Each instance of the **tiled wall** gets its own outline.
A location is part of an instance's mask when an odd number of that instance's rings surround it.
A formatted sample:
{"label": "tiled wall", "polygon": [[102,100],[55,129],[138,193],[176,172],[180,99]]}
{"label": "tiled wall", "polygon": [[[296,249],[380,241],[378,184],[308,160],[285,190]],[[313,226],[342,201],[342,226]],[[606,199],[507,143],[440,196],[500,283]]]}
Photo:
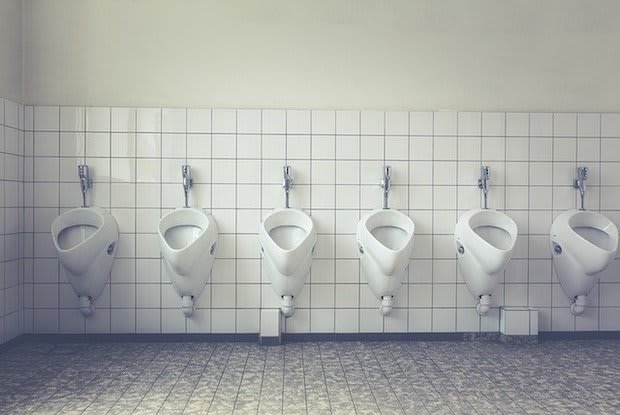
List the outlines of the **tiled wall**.
{"label": "tiled wall", "polygon": [[19,127],[23,122],[23,107],[14,102],[0,98],[0,270],[0,344],[12,339],[21,333],[22,291],[23,253],[22,249],[23,223],[22,218],[23,208],[23,185],[22,181],[23,165],[23,129]]}
{"label": "tiled wall", "polygon": [[[278,307],[278,303],[268,283],[269,277],[262,268],[256,233],[262,215],[285,202],[281,183],[282,165],[291,164],[295,181],[290,205],[310,212],[318,228],[316,256],[311,275],[298,299],[296,315],[286,321],[286,332],[445,332],[498,331],[498,305],[526,305],[540,307],[540,331],[620,330],[620,261],[615,259],[589,297],[590,304],[584,316],[575,318],[553,272],[548,243],[548,230],[556,213],[576,206],[576,192],[571,186],[577,164],[591,168],[586,204],[620,223],[620,114],[400,112],[346,111],[30,107],[25,107],[25,240],[24,329],[38,333],[127,332],[153,333],[168,332],[257,333],[260,307]],[[52,220],[61,212],[81,204],[75,167],[84,162],[91,167],[95,181],[90,203],[112,210],[122,233],[110,283],[96,303],[95,317],[84,320],[78,310],[77,299],[57,263],[49,231]],[[481,205],[476,183],[481,163],[491,166],[490,207],[504,211],[518,223],[520,233],[514,258],[501,278],[489,316],[480,318],[474,310],[475,303],[458,273],[452,234],[460,212]],[[162,266],[156,230],[159,217],[184,202],[179,172],[183,164],[191,165],[195,183],[191,193],[190,205],[208,210],[216,217],[221,234],[211,282],[197,301],[195,315],[185,320],[179,309],[179,302]],[[390,206],[408,213],[416,223],[415,247],[407,278],[390,316],[383,318],[377,310],[378,303],[361,277],[354,233],[360,215],[383,204],[379,184],[383,163],[391,164],[395,182],[390,195]]]}

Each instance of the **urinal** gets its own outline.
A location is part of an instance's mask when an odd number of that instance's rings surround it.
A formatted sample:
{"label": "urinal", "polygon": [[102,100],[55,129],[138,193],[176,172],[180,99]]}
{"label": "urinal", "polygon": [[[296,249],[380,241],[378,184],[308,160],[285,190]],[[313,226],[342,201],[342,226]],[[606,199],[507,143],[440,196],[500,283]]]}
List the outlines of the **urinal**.
{"label": "urinal", "polygon": [[102,292],[109,277],[115,256],[119,235],[118,226],[113,216],[108,212],[96,207],[82,207],[65,212],[55,219],[51,226],[51,232],[56,253],[62,267],[65,271],[69,281],[79,298],[80,306],[80,312],[85,316],[91,316],[95,309],[93,302]]}
{"label": "urinal", "polygon": [[165,268],[173,286],[181,298],[181,308],[184,315],[190,318],[194,309],[194,301],[201,293],[209,280],[214,260],[218,236],[218,227],[214,218],[200,210],[192,208],[178,208],[161,218],[158,228],[158,232]]}
{"label": "urinal", "polygon": [[394,297],[400,289],[409,261],[413,248],[415,226],[411,218],[397,210],[389,209],[377,209],[365,215],[359,222],[357,228],[357,235],[358,250],[363,272],[370,288],[373,293],[381,302],[379,310],[382,315],[388,315],[392,309]]}
{"label": "urinal", "polygon": [[286,318],[293,315],[295,311],[294,300],[301,290],[307,278],[312,264],[314,248],[317,238],[314,224],[311,218],[300,210],[289,208],[272,210],[260,224],[258,235],[261,248],[271,279],[271,285],[276,294],[282,299],[281,311]]}
{"label": "urinal", "polygon": [[573,301],[569,310],[575,315],[581,315],[585,310],[586,298],[596,281],[596,274],[605,269],[615,256],[618,246],[618,230],[615,224],[603,215],[590,211],[573,209],[561,213],[554,221],[550,230],[550,245],[556,272],[562,288],[566,296]]}
{"label": "urinal", "polygon": [[500,212],[490,209],[472,209],[462,215],[459,219],[455,228],[455,241],[459,266],[467,287],[470,292],[479,302],[476,307],[477,312],[481,315],[487,314],[490,308],[490,299],[497,285],[497,274],[504,269],[512,255],[517,237],[518,232],[516,223],[508,216]]}

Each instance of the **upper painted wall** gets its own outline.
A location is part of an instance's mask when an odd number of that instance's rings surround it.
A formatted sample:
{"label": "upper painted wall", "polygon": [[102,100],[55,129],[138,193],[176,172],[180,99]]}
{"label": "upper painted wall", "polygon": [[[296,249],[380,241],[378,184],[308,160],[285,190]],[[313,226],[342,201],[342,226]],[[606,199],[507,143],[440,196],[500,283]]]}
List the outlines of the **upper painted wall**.
{"label": "upper painted wall", "polygon": [[26,103],[121,106],[195,106],[220,107],[435,109],[497,110],[620,111],[620,53],[620,2],[613,0],[558,0],[538,1],[508,0],[433,1],[413,0],[271,0],[267,1],[143,0],[24,0],[24,74]]}
{"label": "upper painted wall", "polygon": [[22,19],[22,0],[0,0],[0,97],[5,97],[17,101],[21,101],[22,97],[22,27],[21,23]]}

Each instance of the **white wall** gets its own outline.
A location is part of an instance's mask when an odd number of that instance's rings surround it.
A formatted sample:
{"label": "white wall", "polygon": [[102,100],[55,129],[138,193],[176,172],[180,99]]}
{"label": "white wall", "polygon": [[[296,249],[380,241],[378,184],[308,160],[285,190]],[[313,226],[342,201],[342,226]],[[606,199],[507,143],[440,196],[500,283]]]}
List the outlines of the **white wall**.
{"label": "white wall", "polygon": [[173,106],[309,108],[341,108],[596,111],[620,111],[620,54],[616,53],[620,37],[620,2],[609,0],[494,1],[328,0],[213,1],[115,0],[24,0],[24,55],[25,102],[34,104],[128,106]]}
{"label": "white wall", "polygon": [[[291,195],[291,206],[311,213],[318,234],[311,274],[295,301],[297,312],[284,324],[286,333],[453,332],[499,331],[499,305],[538,307],[540,331],[620,330],[620,256],[611,263],[590,293],[586,313],[575,318],[553,270],[548,231],[556,214],[578,206],[572,182],[577,164],[589,166],[587,208],[603,213],[620,226],[620,114],[548,113],[259,110],[25,106],[24,210],[26,235],[24,290],[24,331],[40,333],[175,333],[258,333],[260,308],[278,308],[281,302],[269,285],[272,273],[261,258],[256,230],[262,216],[284,203],[281,174],[283,164],[291,165],[295,182]],[[88,202],[111,211],[119,224],[120,238],[110,281],[95,302],[96,314],[86,320],[80,315],[78,299],[59,267],[50,231],[51,222],[57,215],[82,203],[76,168],[80,164],[88,164],[95,183]],[[506,212],[518,225],[519,235],[513,256],[492,297],[492,309],[486,317],[477,316],[475,302],[458,271],[453,233],[456,220],[465,210],[480,206],[480,191],[476,184],[482,162],[492,167],[489,206]],[[219,235],[211,281],[195,302],[196,310],[191,318],[183,318],[178,297],[162,264],[157,232],[158,219],[183,202],[180,174],[182,164],[191,164],[194,180],[189,205],[209,211],[218,223]],[[360,269],[355,232],[359,217],[382,204],[382,191],[378,184],[384,164],[392,165],[393,181],[389,206],[410,215],[415,223],[415,242],[409,268],[391,314],[384,319]]]}
{"label": "white wall", "polygon": [[0,3],[0,97],[5,97],[14,100],[21,101],[22,95],[22,35],[21,37],[22,4],[22,0],[2,0]]}

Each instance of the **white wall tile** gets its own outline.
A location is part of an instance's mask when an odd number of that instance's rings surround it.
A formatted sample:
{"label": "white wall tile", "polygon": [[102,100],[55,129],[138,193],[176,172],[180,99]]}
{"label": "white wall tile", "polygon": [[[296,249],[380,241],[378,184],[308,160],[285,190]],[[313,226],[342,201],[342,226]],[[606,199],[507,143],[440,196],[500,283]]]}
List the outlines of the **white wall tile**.
{"label": "white wall tile", "polygon": [[360,111],[336,111],[336,134],[343,135],[358,135],[360,132]]}
{"label": "white wall tile", "polygon": [[435,112],[433,117],[434,125],[433,130],[435,135],[457,135],[457,112],[441,111],[439,112]]}
{"label": "white wall tile", "polygon": [[[547,243],[547,231],[556,213],[575,206],[575,192],[571,186],[576,162],[591,167],[587,205],[614,218],[620,196],[618,177],[615,114],[337,111],[277,110],[236,110],[24,107],[24,125],[40,130],[31,136],[4,132],[5,172],[1,178],[5,222],[0,232],[31,230],[26,249],[0,249],[11,256],[34,255],[24,277],[30,280],[23,313],[30,316],[24,328],[41,332],[181,332],[256,333],[260,307],[277,307],[279,302],[268,283],[269,272],[262,263],[256,235],[257,224],[270,208],[283,206],[282,167],[288,160],[296,180],[290,203],[311,213],[319,231],[315,263],[309,280],[299,296],[297,314],[286,322],[286,332],[414,332],[499,331],[499,304],[540,307],[540,330],[613,330],[616,307],[615,264],[602,274],[604,288],[598,305],[598,291],[583,318],[573,318],[553,270]],[[110,285],[100,299],[104,312],[87,324],[76,309],[76,299],[59,268],[47,230],[56,214],[80,203],[75,166],[85,161],[94,169],[96,185],[90,200],[112,210],[122,231]],[[459,214],[481,203],[476,181],[482,161],[492,167],[491,207],[508,210],[520,226],[516,252],[494,297],[493,308],[485,318],[478,317],[455,260],[452,233]],[[161,262],[156,229],[161,216],[182,202],[178,171],[183,163],[191,164],[195,182],[189,202],[214,214],[221,232],[212,280],[198,300],[194,315],[186,321],[178,309],[178,301]],[[416,242],[406,284],[398,296],[393,314],[383,319],[361,272],[354,238],[359,215],[380,206],[382,197],[378,182],[385,163],[392,165],[394,177],[391,206],[407,212],[416,222]],[[2,179],[18,177],[20,165],[35,183],[16,183]],[[17,225],[9,205],[31,219]],[[21,307],[5,300],[4,310]],[[14,265],[5,263],[5,273]]]}
{"label": "white wall tile", "polygon": [[405,111],[389,111],[385,113],[385,135],[394,135],[405,136],[409,134],[409,113]]}
{"label": "white wall tile", "polygon": [[409,129],[410,135],[421,136],[431,136],[435,133],[433,132],[434,126],[434,113],[430,112],[411,112],[409,118],[410,125]]}
{"label": "white wall tile", "polygon": [[553,133],[554,137],[575,137],[577,134],[577,114],[573,113],[555,113],[553,116]]}
{"label": "white wall tile", "polygon": [[89,107],[85,109],[86,117],[86,131],[95,132],[100,132],[109,131],[111,126],[111,115],[110,108],[98,107]]}
{"label": "white wall tile", "polygon": [[85,109],[82,107],[60,107],[60,131],[85,131]]}
{"label": "white wall tile", "polygon": [[191,108],[187,110],[187,129],[188,133],[212,133],[212,114],[210,109],[191,109]]}
{"label": "white wall tile", "polygon": [[212,133],[236,133],[237,117],[236,110],[232,109],[213,109],[212,112]]}
{"label": "white wall tile", "polygon": [[620,137],[620,114],[601,114],[601,136],[604,137],[616,137],[616,138]]}
{"label": "white wall tile", "polygon": [[360,131],[362,135],[384,135],[385,131],[385,113],[378,111],[362,111],[360,115],[361,117],[361,131]]}
{"label": "white wall tile", "polygon": [[134,108],[111,108],[111,128],[113,132],[132,132],[136,131],[137,124],[137,110]]}
{"label": "white wall tile", "polygon": [[320,110],[312,111],[312,134],[335,134],[336,119],[336,115],[335,111]]}
{"label": "white wall tile", "polygon": [[237,110],[237,132],[241,134],[257,134],[261,132],[262,115],[260,110]]}
{"label": "white wall tile", "polygon": [[185,108],[162,108],[162,132],[170,132],[175,133],[185,132],[187,128],[187,112]]}
{"label": "white wall tile", "polygon": [[[485,135],[490,135],[489,133],[498,129],[497,123],[501,125],[501,117],[497,116],[497,114],[504,115],[500,113],[485,113],[482,119],[483,115],[479,112],[459,112],[457,120],[458,124],[458,136],[480,136],[482,132],[482,123],[484,119]],[[502,128],[501,135],[504,132]],[[499,135],[497,134],[490,134],[491,135]]]}
{"label": "white wall tile", "polygon": [[530,129],[530,135],[534,136],[545,137],[549,137],[553,135],[553,114],[549,113],[530,113],[529,127]]}
{"label": "white wall tile", "polygon": [[34,109],[34,129],[38,131],[59,131],[60,113],[59,107],[51,106],[35,106]]}
{"label": "white wall tile", "polygon": [[160,108],[137,108],[137,131],[145,133],[161,132],[162,112]]}

